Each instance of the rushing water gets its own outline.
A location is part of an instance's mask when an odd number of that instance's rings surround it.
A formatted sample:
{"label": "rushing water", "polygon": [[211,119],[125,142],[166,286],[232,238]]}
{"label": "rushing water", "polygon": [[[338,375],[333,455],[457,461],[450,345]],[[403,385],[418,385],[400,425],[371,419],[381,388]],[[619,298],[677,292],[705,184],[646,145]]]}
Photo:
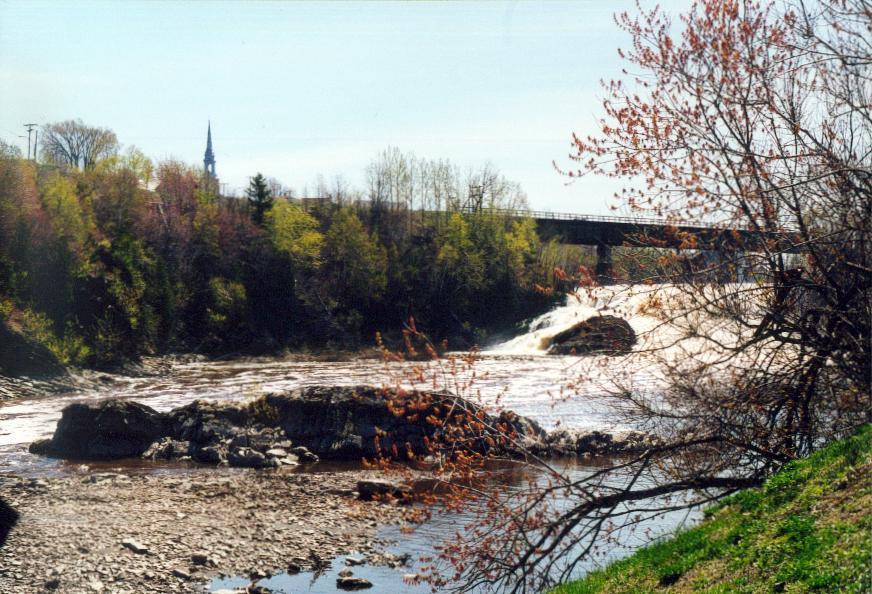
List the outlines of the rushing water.
{"label": "rushing water", "polygon": [[[374,359],[331,361],[303,361],[291,358],[256,358],[226,361],[180,361],[168,366],[164,373],[139,377],[101,374],[82,382],[85,388],[63,394],[12,401],[0,406],[0,472],[39,476],[72,471],[70,465],[28,454],[27,445],[36,439],[50,436],[62,409],[71,402],[118,398],[134,399],[163,412],[198,399],[235,400],[312,385],[393,384],[407,379],[409,370],[418,363],[390,364]],[[527,332],[507,342],[485,349],[472,369],[462,369],[454,376],[449,369],[436,370],[440,380],[467,382],[474,377],[473,387],[465,389],[467,394],[527,416],[549,429],[555,426],[616,429],[615,418],[597,397],[612,374],[627,374],[638,389],[657,390],[658,369],[638,364],[628,370],[622,357],[586,357],[582,364],[578,358],[547,356],[542,350],[542,340],[595,314],[610,313],[625,318],[642,337],[643,344],[658,332],[656,320],[641,314],[649,290],[641,288],[628,293],[602,289],[581,299],[569,298],[565,304],[532,321]],[[397,541],[395,551],[431,555],[433,544],[453,534],[462,518],[438,517],[411,536],[401,534],[394,528],[382,529],[381,536]],[[335,592],[335,573],[343,567],[338,562],[321,577],[309,574],[278,576],[264,583],[278,591]],[[401,569],[355,568],[355,576],[368,577],[390,591],[412,593],[427,589],[403,584]],[[678,516],[659,522],[654,531],[664,532],[681,520]],[[215,587],[235,586],[238,579],[214,583]],[[610,550],[609,556],[623,554],[624,548]],[[585,467],[573,467],[569,472],[587,472]],[[625,546],[633,546],[632,537],[626,537]]]}

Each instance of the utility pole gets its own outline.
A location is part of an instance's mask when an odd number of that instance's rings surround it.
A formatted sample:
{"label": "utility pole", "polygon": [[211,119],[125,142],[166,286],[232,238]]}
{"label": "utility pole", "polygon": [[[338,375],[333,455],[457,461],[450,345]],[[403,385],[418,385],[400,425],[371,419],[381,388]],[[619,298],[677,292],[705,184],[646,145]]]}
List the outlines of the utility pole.
{"label": "utility pole", "polygon": [[34,133],[34,143],[33,156],[33,160],[36,161],[37,159],[38,149],[37,151],[38,145],[38,128]]}
{"label": "utility pole", "polygon": [[23,125],[27,128],[28,134],[28,149],[27,154],[29,160],[31,157],[31,138],[32,130],[39,124],[32,123]]}

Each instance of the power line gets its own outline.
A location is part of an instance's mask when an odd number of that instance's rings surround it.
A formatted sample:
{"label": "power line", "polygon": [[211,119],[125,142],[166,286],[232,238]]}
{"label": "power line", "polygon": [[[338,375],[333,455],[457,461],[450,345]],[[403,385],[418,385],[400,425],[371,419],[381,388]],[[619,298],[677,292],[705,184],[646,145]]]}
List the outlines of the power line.
{"label": "power line", "polygon": [[28,145],[27,158],[30,159],[31,157],[31,136],[33,128],[37,127],[38,124],[33,123],[23,124],[27,128],[28,136]]}

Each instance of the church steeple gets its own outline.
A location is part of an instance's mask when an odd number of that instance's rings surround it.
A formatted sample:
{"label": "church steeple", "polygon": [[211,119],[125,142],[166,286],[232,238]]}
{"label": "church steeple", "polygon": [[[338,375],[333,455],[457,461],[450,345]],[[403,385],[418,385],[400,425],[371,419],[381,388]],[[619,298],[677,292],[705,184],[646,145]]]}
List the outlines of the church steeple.
{"label": "church steeple", "polygon": [[214,152],[213,152],[211,132],[211,123],[209,120],[207,132],[207,144],[204,156],[204,172],[211,175],[212,177],[216,177],[215,164]]}

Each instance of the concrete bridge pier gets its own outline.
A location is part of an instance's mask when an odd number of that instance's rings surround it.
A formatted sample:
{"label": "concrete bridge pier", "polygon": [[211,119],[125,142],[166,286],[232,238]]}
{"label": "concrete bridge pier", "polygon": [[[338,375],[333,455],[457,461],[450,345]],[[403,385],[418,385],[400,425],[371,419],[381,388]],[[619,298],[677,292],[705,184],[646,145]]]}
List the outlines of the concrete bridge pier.
{"label": "concrete bridge pier", "polygon": [[612,255],[612,247],[604,243],[598,243],[596,246],[597,261],[595,271],[598,283],[602,285],[612,284],[614,281],[614,275]]}

